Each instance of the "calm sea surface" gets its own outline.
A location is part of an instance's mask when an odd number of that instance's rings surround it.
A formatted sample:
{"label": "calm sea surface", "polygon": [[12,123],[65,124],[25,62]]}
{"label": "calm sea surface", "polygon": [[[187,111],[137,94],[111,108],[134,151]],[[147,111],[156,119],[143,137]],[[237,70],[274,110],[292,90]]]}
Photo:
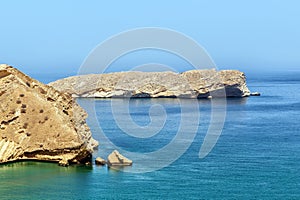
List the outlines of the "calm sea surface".
{"label": "calm sea surface", "polygon": [[[101,142],[101,137],[99,133],[99,126],[109,140],[115,144],[121,152],[126,151],[136,152],[141,154],[158,150],[170,143],[177,133],[182,114],[181,109],[188,109],[191,125],[197,124],[198,128],[196,136],[190,140],[191,144],[185,153],[178,159],[170,165],[156,171],[145,173],[130,173],[108,169],[108,168],[94,165],[90,167],[82,166],[58,167],[57,164],[37,162],[22,162],[4,165],[0,165],[0,199],[217,199],[300,199],[300,72],[281,73],[249,77],[248,86],[251,91],[260,91],[263,96],[238,99],[228,99],[226,119],[222,133],[213,149],[207,157],[199,159],[199,151],[210,122],[211,112],[210,100],[198,100],[199,110],[194,109],[195,100],[183,100],[181,104],[175,99],[132,99],[129,103],[125,100],[119,99],[106,100],[78,99],[79,103],[84,107],[91,107],[94,109],[87,109],[91,116],[88,121],[95,138],[99,140],[101,144],[98,151],[94,153],[94,157],[100,156],[105,158],[114,148],[107,142]],[[112,104],[115,108],[127,106],[131,114],[131,118],[137,125],[144,126],[150,123],[149,110],[154,103],[162,106],[167,114],[164,125],[157,135],[147,138],[138,138],[128,135],[117,126],[115,116],[126,122],[128,118],[122,109],[115,109],[112,114]],[[163,120],[154,108],[150,113],[153,119]],[[127,128],[135,133],[138,129],[129,122]],[[200,120],[192,119],[195,113],[200,113]],[[172,157],[179,148],[167,153]],[[95,112],[97,117],[97,122],[92,119]],[[132,157],[133,162],[138,162]],[[131,169],[136,169],[134,164]],[[187,133],[191,130],[187,128]]]}

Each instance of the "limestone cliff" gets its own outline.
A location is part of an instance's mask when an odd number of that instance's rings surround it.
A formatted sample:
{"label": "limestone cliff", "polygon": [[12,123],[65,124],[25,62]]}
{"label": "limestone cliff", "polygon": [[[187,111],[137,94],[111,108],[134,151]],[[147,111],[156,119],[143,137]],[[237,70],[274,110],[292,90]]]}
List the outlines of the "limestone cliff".
{"label": "limestone cliff", "polygon": [[0,108],[1,112],[0,119],[0,163],[19,160],[27,160],[27,159],[59,162],[64,164],[73,163],[87,163],[90,159],[93,148],[97,146],[97,142],[91,137],[91,133],[85,121],[87,115],[83,109],[76,103],[70,95],[56,91],[53,87],[45,85],[27,76],[16,69],[6,65],[0,65]]}
{"label": "limestone cliff", "polygon": [[212,69],[210,70],[193,70],[178,74],[173,72],[120,72],[105,74],[95,74],[70,77],[53,82],[49,84],[58,90],[72,94],[73,96],[106,98],[113,97],[149,97],[153,98],[158,97],[198,98],[217,97],[224,88],[226,97],[245,97],[250,95],[250,92],[246,85],[246,81],[244,73],[236,70],[227,70],[217,71]]}

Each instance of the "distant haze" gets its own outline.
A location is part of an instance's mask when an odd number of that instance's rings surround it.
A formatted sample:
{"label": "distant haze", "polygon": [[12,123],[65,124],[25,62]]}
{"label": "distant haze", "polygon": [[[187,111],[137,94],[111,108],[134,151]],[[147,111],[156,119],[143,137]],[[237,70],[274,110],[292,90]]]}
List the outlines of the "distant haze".
{"label": "distant haze", "polygon": [[[172,29],[187,35],[195,40],[206,49],[219,68],[224,69],[238,69],[251,73],[276,70],[300,70],[300,53],[300,2],[296,0],[283,1],[279,0],[251,1],[228,0],[224,1],[218,0],[203,1],[199,0],[179,1],[139,1],[135,0],[129,1],[52,1],[20,1],[1,1],[0,63],[6,63],[17,67],[27,73],[56,73],[75,74],[83,61],[92,49],[109,37],[125,30],[142,27],[158,27]],[[184,61],[164,53],[160,54],[156,52],[140,52],[116,61],[111,71],[123,71],[137,65],[152,63],[175,66],[178,71],[184,71],[190,68]]]}

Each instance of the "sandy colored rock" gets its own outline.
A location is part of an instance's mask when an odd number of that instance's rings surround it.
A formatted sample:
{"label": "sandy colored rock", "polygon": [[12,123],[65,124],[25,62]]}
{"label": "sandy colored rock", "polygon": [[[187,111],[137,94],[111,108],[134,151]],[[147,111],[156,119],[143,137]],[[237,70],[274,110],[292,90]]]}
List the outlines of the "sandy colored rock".
{"label": "sandy colored rock", "polygon": [[27,76],[18,70],[7,65],[0,65],[0,109],[1,113],[0,118],[0,163],[19,160],[27,160],[27,159],[59,162],[63,165],[68,165],[68,163],[85,163],[91,159],[92,149],[99,144],[92,138],[90,130],[85,121],[87,115],[83,109],[76,103],[70,95],[62,93]]}
{"label": "sandy colored rock", "polygon": [[244,73],[236,70],[227,70],[217,71],[213,69],[207,70],[193,70],[180,73],[168,72],[140,72],[136,71],[124,72],[118,72],[106,74],[93,74],[69,77],[48,84],[60,91],[71,93],[75,97],[93,97],[100,98],[123,97],[150,98],[168,97],[187,98],[202,98],[226,96],[227,97],[245,97],[250,95],[250,92],[246,84],[246,79]]}
{"label": "sandy colored rock", "polygon": [[60,166],[66,167],[69,166],[69,161],[65,159],[60,160],[58,163]]}
{"label": "sandy colored rock", "polygon": [[131,166],[132,164],[132,160],[129,159],[120,154],[117,150],[115,150],[108,156],[108,160],[107,162],[109,166]]}
{"label": "sandy colored rock", "polygon": [[99,157],[98,156],[95,160],[95,164],[98,165],[105,165],[106,163],[106,162],[103,158]]}
{"label": "sandy colored rock", "polygon": [[249,95],[251,96],[260,96],[262,95],[258,92],[254,92]]}

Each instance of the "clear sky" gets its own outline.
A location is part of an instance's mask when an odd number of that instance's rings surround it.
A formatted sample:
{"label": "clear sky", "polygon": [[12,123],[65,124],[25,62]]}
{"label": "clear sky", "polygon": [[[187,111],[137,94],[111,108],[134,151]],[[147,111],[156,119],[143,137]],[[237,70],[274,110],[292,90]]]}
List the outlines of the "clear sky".
{"label": "clear sky", "polygon": [[193,38],[207,50],[219,68],[229,68],[251,71],[280,69],[287,70],[300,70],[300,1],[296,0],[204,0],[189,0],[185,1],[167,0],[159,0],[143,1],[139,0],[115,1],[73,1],[63,0],[39,1],[30,0],[22,1],[12,0],[8,1],[0,0],[1,15],[0,20],[0,63],[7,63],[17,67],[25,72],[35,71],[42,72],[58,71],[63,72],[75,72],[92,49],[101,42],[113,35],[126,30],[141,27],[159,27],[172,29],[185,34]]}

